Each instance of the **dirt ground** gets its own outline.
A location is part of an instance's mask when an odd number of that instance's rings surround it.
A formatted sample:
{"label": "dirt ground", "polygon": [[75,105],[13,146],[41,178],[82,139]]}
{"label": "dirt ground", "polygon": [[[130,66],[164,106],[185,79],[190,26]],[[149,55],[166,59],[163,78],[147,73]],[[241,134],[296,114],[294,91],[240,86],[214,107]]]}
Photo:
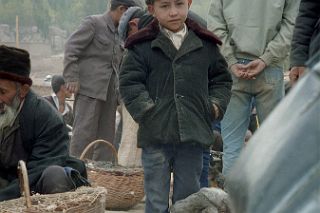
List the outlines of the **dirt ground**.
{"label": "dirt ground", "polygon": [[112,211],[106,210],[105,213],[144,213],[144,202],[142,202],[140,203],[133,208],[127,211]]}
{"label": "dirt ground", "polygon": [[40,96],[47,95],[51,94],[50,81],[46,83],[45,79],[47,75],[51,75],[60,74],[62,75],[63,65],[63,55],[54,55],[56,56],[46,57],[31,57],[31,73],[30,75],[33,81],[33,85],[32,87]]}

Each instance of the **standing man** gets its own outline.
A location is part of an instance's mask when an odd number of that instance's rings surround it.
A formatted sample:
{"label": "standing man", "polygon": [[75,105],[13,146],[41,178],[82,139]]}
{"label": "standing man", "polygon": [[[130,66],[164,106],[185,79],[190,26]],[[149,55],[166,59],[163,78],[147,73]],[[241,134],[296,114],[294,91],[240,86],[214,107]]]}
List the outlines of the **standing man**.
{"label": "standing man", "polygon": [[320,49],[320,0],[301,0],[299,11],[297,18],[293,36],[292,43],[290,58],[291,67],[289,76],[291,84],[296,83],[299,78],[303,75],[306,68],[306,64],[307,60],[317,53]]}
{"label": "standing man", "polygon": [[263,122],[268,115],[284,96],[283,68],[283,62],[289,52],[293,29],[299,4],[299,0],[270,0],[266,1],[262,0],[257,1],[245,0],[240,1],[236,0],[213,0],[210,7],[208,19],[208,28],[224,41],[221,50],[226,59],[233,78],[232,96],[224,118],[221,123],[222,127],[223,147],[224,152],[223,161],[223,174],[226,175],[238,157],[243,146],[246,133],[250,119],[251,105],[253,97],[256,101],[257,114],[260,122]]}
{"label": "standing man", "polygon": [[[66,87],[70,92],[75,93],[74,114],[75,116],[71,144],[71,154],[75,156],[79,157],[84,148],[92,141],[96,139],[102,139],[113,142],[115,133],[115,121],[117,102],[118,69],[122,56],[123,50],[120,45],[119,36],[117,30],[120,18],[128,8],[137,4],[134,0],[111,0],[110,10],[103,14],[86,17],[80,26],[78,30],[73,33],[68,40],[65,47],[64,69],[63,74],[66,81]],[[110,160],[110,156],[104,151],[103,147],[96,146],[91,156],[87,157],[97,160]]]}

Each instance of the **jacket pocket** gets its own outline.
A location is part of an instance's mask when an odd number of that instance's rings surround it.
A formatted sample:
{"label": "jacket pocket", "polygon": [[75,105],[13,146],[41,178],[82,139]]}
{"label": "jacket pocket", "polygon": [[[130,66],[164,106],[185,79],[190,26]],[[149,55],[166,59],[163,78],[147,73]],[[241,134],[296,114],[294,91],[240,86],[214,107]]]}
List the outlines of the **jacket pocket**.
{"label": "jacket pocket", "polygon": [[174,138],[174,135],[177,130],[176,121],[176,114],[175,105],[173,100],[164,99],[164,100],[160,99],[156,105],[141,118],[141,122],[139,124],[138,138],[146,139],[163,143],[169,139]]}
{"label": "jacket pocket", "polygon": [[110,46],[111,42],[109,39],[105,38],[104,38],[100,35],[96,35],[94,38],[94,42],[97,47],[101,48],[105,48],[109,46]]}

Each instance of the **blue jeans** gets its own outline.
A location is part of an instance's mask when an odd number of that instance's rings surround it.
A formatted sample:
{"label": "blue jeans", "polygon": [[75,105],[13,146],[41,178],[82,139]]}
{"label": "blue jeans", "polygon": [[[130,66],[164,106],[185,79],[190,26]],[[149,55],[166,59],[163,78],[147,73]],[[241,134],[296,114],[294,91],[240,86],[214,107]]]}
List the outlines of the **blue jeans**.
{"label": "blue jeans", "polygon": [[[257,75],[255,80],[251,80],[239,79],[232,74],[233,82],[231,99],[221,124],[221,130],[223,141],[223,174],[226,176],[236,160],[239,156],[243,146],[245,135],[249,125],[251,110],[251,102],[253,97],[256,102],[257,115],[260,123],[264,121],[265,119],[280,101],[284,96],[284,89],[283,72],[282,68],[268,66],[261,73]],[[248,60],[241,60],[239,63],[245,64],[251,61]]]}
{"label": "blue jeans", "polygon": [[199,180],[202,169],[203,147],[199,144],[188,144],[181,143],[177,144],[167,144],[151,145],[142,149],[142,163],[144,170],[144,184],[146,196],[146,200],[145,213],[168,213],[171,171],[173,175],[174,180],[173,185],[173,191],[172,204],[200,190],[200,184]]}
{"label": "blue jeans", "polygon": [[209,179],[208,181],[209,175],[210,158],[210,149],[208,148],[209,149],[204,149],[203,154],[203,167],[202,172],[200,178],[200,188],[207,187],[209,186]]}

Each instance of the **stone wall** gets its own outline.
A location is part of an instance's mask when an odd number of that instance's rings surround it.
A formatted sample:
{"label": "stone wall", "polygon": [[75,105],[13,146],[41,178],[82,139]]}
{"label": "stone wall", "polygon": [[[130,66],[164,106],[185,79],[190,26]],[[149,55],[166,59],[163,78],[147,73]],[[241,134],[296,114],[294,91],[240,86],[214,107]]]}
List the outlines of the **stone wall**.
{"label": "stone wall", "polygon": [[[20,27],[19,32],[19,43],[20,47],[29,50],[32,56],[46,56],[63,53],[64,47],[67,37],[67,33],[66,31],[54,26],[50,26],[48,35],[45,38],[39,30],[37,26],[33,26],[31,27]],[[16,31],[13,27],[6,24],[0,24],[0,44],[4,44],[12,46],[16,46],[15,41],[16,43]]]}

